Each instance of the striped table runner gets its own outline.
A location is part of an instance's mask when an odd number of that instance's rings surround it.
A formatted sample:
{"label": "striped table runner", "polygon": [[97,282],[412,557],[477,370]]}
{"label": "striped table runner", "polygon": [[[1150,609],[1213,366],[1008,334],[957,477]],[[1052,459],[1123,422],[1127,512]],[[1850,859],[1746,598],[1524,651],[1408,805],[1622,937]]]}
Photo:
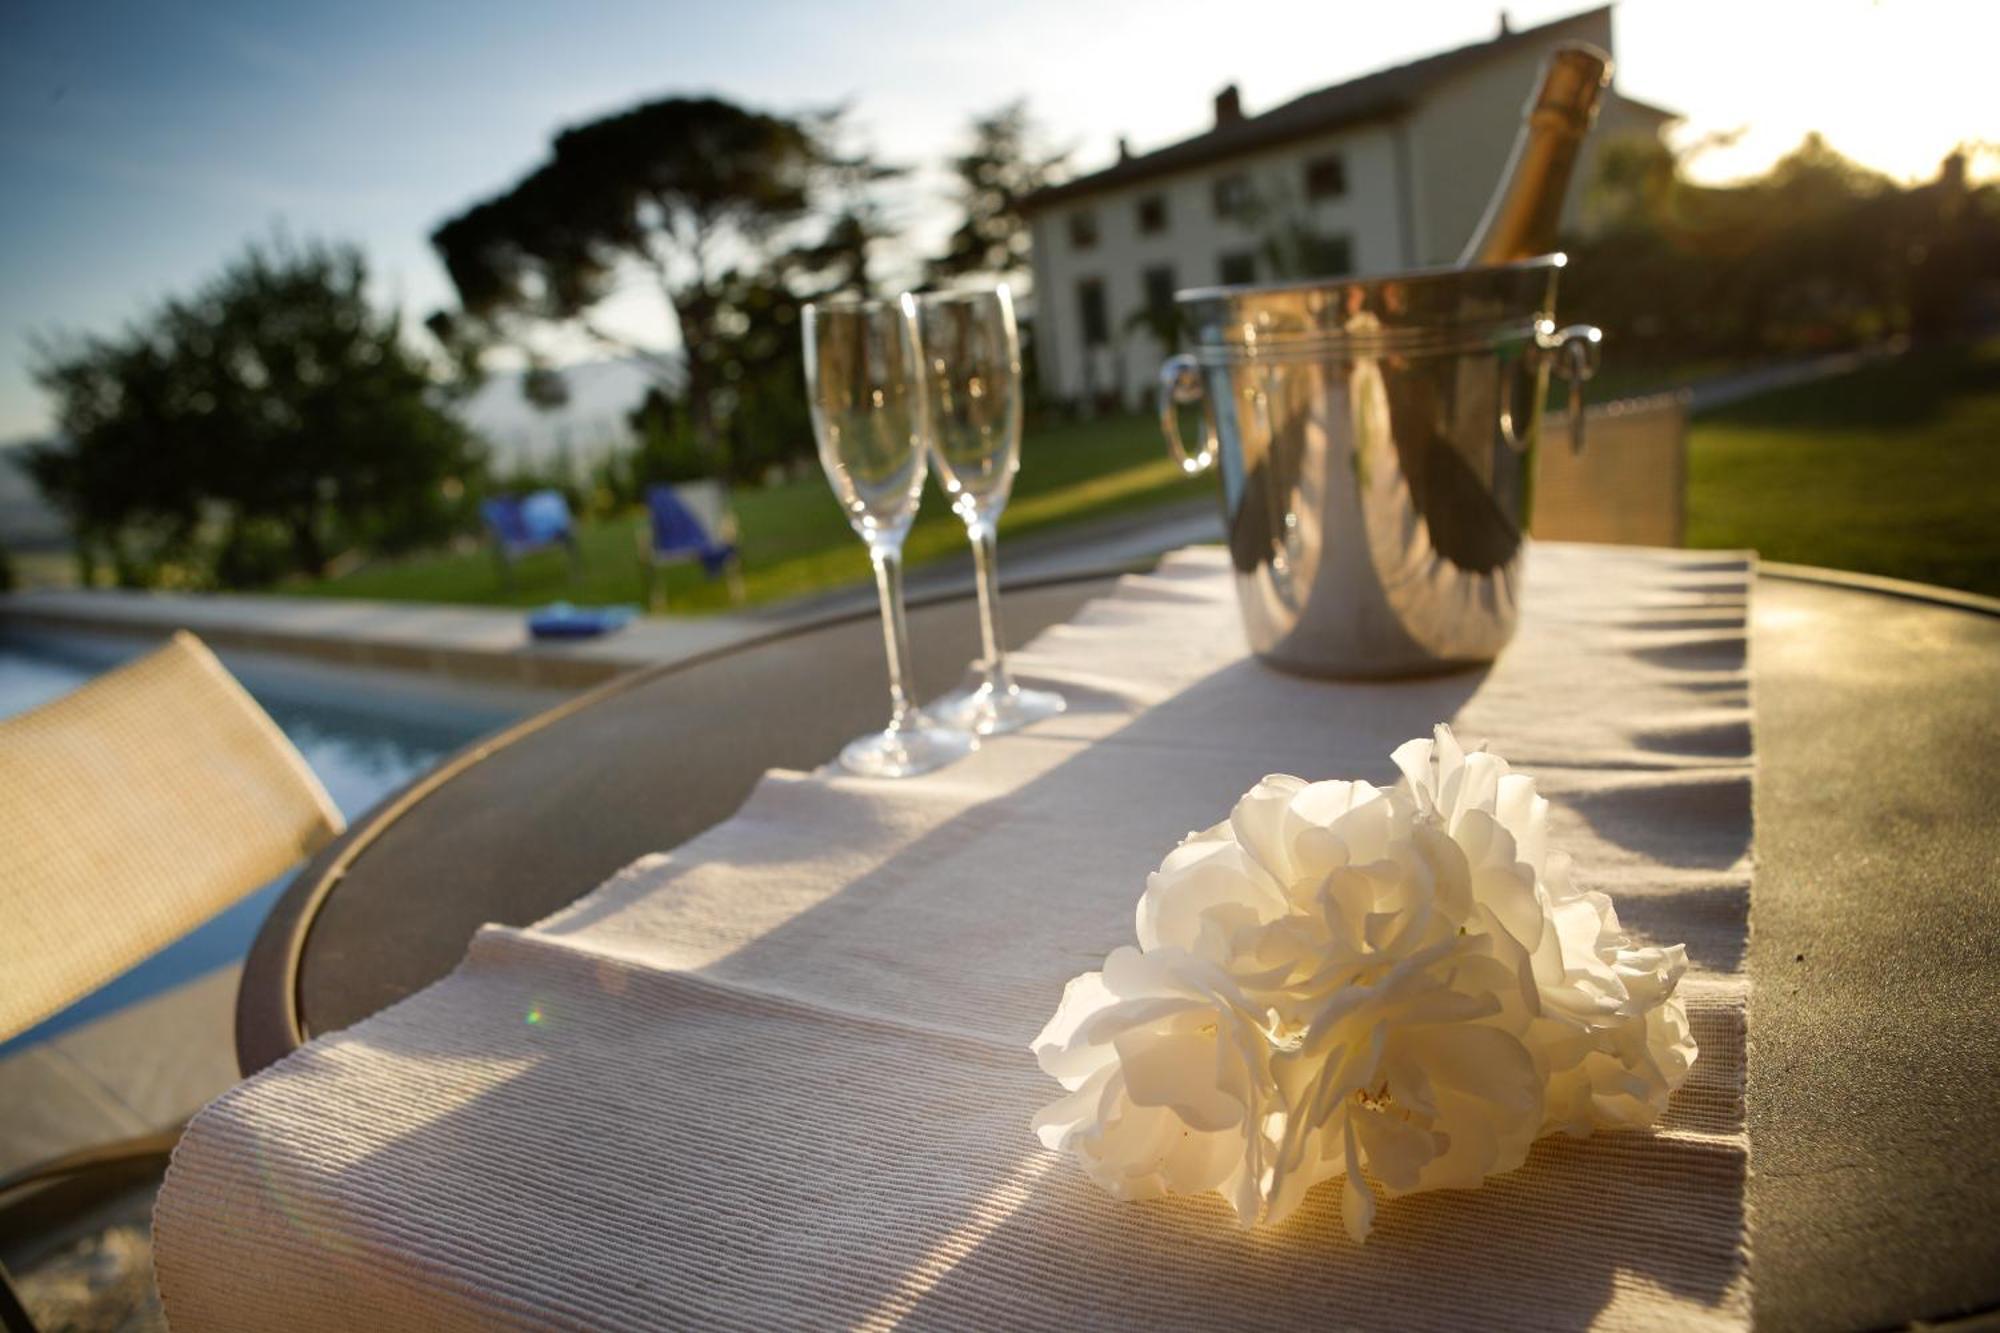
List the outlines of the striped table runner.
{"label": "striped table runner", "polygon": [[[1282,676],[1246,655],[1222,552],[1186,550],[1040,636],[1017,660],[1020,673],[1066,692],[1072,711],[927,778],[896,784],[773,772],[732,819],[671,853],[647,858],[531,930],[485,929],[450,978],[352,1029],[324,1037],[218,1100],[190,1127],[157,1206],[156,1265],[169,1319],[187,1329],[1004,1326],[1030,1328],[1743,1326],[1750,1312],[1744,1257],[1744,960],[1750,878],[1752,745],[1746,629],[1751,563],[1739,556],[1544,544],[1531,551],[1520,636],[1493,668],[1417,681],[1337,684]],[[1343,1237],[1336,1181],[1278,1228],[1237,1230],[1219,1197],[1119,1204],[1033,1140],[1028,1118],[1055,1093],[1027,1049],[1070,977],[1129,939],[1143,877],[1186,830],[1212,823],[1264,772],[1391,781],[1390,749],[1443,720],[1537,776],[1554,809],[1551,834],[1639,937],[1689,945],[1689,1010],[1703,1055],[1657,1130],[1541,1142],[1524,1168],[1478,1189],[1385,1201],[1365,1247]]]}

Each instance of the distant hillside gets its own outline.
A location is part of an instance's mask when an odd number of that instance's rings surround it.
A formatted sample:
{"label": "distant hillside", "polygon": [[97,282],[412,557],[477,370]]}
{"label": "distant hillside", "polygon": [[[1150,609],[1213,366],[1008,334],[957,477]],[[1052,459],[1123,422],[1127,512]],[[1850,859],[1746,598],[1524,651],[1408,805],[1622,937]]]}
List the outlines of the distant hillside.
{"label": "distant hillside", "polygon": [[18,465],[22,450],[38,441],[19,440],[0,444],[0,544],[17,551],[59,548],[68,544],[67,526],[61,515],[44,503],[30,479]]}
{"label": "distant hillside", "polygon": [[568,403],[551,410],[540,410],[523,395],[521,373],[495,374],[458,408],[459,417],[491,447],[493,467],[503,473],[522,466],[541,468],[568,456],[572,468],[585,469],[632,442],[628,416],[642,402],[653,381],[650,369],[634,358],[577,364],[560,370],[568,390]]}

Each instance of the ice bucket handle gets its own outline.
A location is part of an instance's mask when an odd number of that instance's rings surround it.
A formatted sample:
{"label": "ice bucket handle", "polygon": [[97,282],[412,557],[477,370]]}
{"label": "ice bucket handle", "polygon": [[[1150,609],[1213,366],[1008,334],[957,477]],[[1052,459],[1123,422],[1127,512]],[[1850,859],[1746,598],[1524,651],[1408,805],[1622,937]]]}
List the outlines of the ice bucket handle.
{"label": "ice bucket handle", "polygon": [[1542,350],[1555,356],[1554,372],[1570,384],[1568,411],[1572,453],[1577,456],[1583,452],[1585,441],[1585,416],[1582,385],[1596,374],[1600,361],[1603,333],[1596,326],[1581,324],[1556,329],[1551,321],[1544,320],[1536,328],[1536,343]]}
{"label": "ice bucket handle", "polygon": [[1214,423],[1204,410],[1204,438],[1199,452],[1191,456],[1186,450],[1180,434],[1179,409],[1184,405],[1199,402],[1205,394],[1196,358],[1185,353],[1169,357],[1160,369],[1157,386],[1157,401],[1161,428],[1170,454],[1188,476],[1198,475],[1209,469],[1216,460],[1219,444]]}

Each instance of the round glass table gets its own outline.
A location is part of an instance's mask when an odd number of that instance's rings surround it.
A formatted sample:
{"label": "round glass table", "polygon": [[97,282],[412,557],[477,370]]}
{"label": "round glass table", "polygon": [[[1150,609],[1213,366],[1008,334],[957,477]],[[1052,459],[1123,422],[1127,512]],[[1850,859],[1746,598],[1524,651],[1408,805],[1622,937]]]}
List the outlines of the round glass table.
{"label": "round glass table", "polygon": [[[2000,928],[2000,602],[1909,585],[1767,564],[1754,590],[1751,656],[1756,734],[1756,870],[1750,940],[1749,1226],[1757,1324],[1770,1328],[1879,1327],[2000,1308]],[[561,908],[640,855],[671,847],[729,816],[769,767],[812,768],[884,714],[880,632],[872,609],[792,627],[720,651],[628,675],[473,746],[370,813],[300,874],[268,919],[247,961],[237,1013],[238,1060],[246,1074],[414,992],[454,968],[480,924],[526,925]],[[969,597],[947,597],[911,607],[916,679],[932,694],[951,686],[978,648]],[[1005,603],[1010,638],[1020,643],[1110,588],[1112,574],[1012,587]]]}

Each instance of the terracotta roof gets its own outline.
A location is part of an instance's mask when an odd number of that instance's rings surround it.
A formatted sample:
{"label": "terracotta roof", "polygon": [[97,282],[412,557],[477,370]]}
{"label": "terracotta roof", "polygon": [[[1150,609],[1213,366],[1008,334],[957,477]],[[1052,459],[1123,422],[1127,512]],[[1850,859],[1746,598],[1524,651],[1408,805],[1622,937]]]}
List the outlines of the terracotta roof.
{"label": "terracotta roof", "polygon": [[1068,200],[1189,169],[1345,126],[1400,116],[1438,83],[1493,56],[1527,43],[1545,41],[1559,28],[1606,13],[1608,5],[1535,27],[1501,34],[1490,39],[1397,66],[1301,96],[1257,116],[1218,125],[1208,131],[1146,154],[1126,158],[1107,168],[1037,192],[1022,202],[1029,213]]}

